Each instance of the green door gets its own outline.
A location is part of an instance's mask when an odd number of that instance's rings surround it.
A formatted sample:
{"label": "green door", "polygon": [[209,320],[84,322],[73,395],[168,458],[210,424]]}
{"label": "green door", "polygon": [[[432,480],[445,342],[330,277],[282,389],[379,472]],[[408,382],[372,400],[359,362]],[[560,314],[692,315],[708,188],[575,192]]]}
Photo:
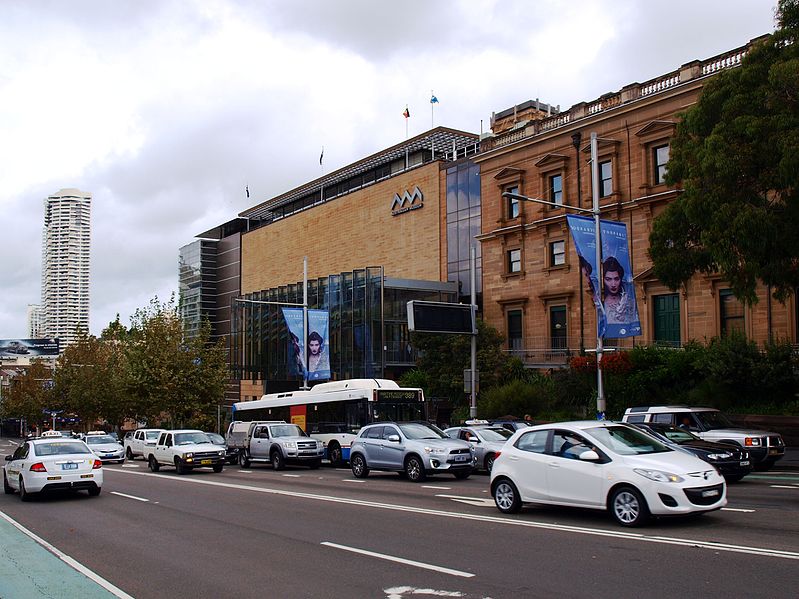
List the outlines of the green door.
{"label": "green door", "polygon": [[667,345],[680,346],[680,310],[679,293],[662,295],[654,296],[654,340],[659,343]]}

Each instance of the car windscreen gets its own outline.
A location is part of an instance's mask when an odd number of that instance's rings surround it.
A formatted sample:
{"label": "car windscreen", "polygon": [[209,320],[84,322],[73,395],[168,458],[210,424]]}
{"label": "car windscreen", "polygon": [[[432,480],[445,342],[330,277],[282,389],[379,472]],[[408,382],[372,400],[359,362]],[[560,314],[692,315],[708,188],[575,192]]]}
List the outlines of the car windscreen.
{"label": "car windscreen", "polygon": [[206,435],[210,438],[211,442],[217,445],[225,445],[225,440],[221,435],[214,433],[206,433]]}
{"label": "car windscreen", "polygon": [[673,442],[678,444],[682,444],[697,440],[699,438],[688,431],[677,428],[670,428],[672,427],[661,430],[657,430],[668,439]]}
{"label": "car windscreen", "polygon": [[151,440],[156,441],[160,435],[160,431],[149,431],[145,433],[145,437],[147,440]]}
{"label": "car windscreen", "polygon": [[510,438],[514,434],[507,429],[503,428],[493,428],[491,429],[479,429],[479,433],[485,441],[494,441],[503,442]]}
{"label": "car windscreen", "polygon": [[175,445],[200,444],[205,443],[211,443],[209,438],[204,432],[192,432],[188,433],[177,433],[174,435],[175,441]]}
{"label": "car windscreen", "polygon": [[118,441],[109,435],[97,435],[95,436],[89,436],[85,438],[86,443],[90,445],[97,444],[116,444]]}
{"label": "car windscreen", "polygon": [[602,426],[591,428],[586,430],[603,446],[620,455],[640,455],[673,451],[652,436],[627,426],[618,425],[616,426]]}
{"label": "car windscreen", "polygon": [[699,420],[705,429],[710,430],[728,428],[734,428],[735,426],[725,415],[717,411],[703,411],[694,413],[695,418]]}
{"label": "car windscreen", "polygon": [[274,425],[269,427],[270,432],[272,437],[281,437],[306,436],[302,429],[298,425],[285,424],[283,425]]}
{"label": "car windscreen", "polygon": [[422,423],[407,423],[401,424],[399,426],[406,438],[413,440],[420,439],[430,439],[449,438],[442,431]]}
{"label": "car windscreen", "polygon": [[34,444],[34,449],[35,455],[40,456],[62,455],[73,454],[84,454],[91,453],[88,447],[82,442],[73,442],[67,441]]}

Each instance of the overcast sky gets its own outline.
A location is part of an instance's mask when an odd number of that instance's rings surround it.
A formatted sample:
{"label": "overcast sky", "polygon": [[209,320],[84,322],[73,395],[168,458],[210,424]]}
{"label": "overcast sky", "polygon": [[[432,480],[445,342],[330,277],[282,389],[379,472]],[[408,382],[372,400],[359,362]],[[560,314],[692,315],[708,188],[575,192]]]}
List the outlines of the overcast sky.
{"label": "overcast sky", "polygon": [[405,139],[405,105],[410,109],[410,137],[431,128],[430,94],[436,94],[435,124],[477,133],[488,129],[491,114],[536,97],[562,109],[670,71],[691,60],[709,58],[774,30],[774,0],[485,0],[392,2],[373,0],[0,0],[0,213],[2,217],[0,339],[26,337],[26,305],[40,302],[43,199],[64,187],[92,192],[91,332],[98,335],[118,313],[126,326],[132,313],[156,296],[165,301],[177,288],[178,249],[200,233],[265,200],[320,176],[319,155],[324,145],[324,171],[330,172]]}

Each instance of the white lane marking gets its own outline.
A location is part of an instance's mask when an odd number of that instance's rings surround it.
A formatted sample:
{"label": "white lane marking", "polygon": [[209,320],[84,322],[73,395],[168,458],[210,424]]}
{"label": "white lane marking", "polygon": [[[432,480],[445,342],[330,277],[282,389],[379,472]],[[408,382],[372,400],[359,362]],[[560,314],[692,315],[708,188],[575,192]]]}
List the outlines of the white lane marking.
{"label": "white lane marking", "polygon": [[131,596],[80,563],[73,558],[64,553],[17,522],[4,513],[0,511],[0,516],[19,530],[74,569],[82,574],[108,591],[115,596],[121,599],[135,599]]}
{"label": "white lane marking", "polygon": [[771,488],[790,489],[799,489],[799,486],[779,485],[770,485]]}
{"label": "white lane marking", "polygon": [[493,507],[496,505],[493,499],[466,497],[451,495],[438,494],[436,497],[446,498],[451,500],[469,505],[480,507]]}
{"label": "white lane marking", "polygon": [[240,473],[251,473],[254,471],[248,470],[239,470]]}
{"label": "white lane marking", "polygon": [[421,488],[431,489],[438,490],[451,490],[451,487],[442,486],[422,485]]}
{"label": "white lane marking", "polygon": [[720,509],[723,511],[741,512],[746,513],[753,513],[757,510],[752,509],[730,508],[725,507]]}
{"label": "white lane marking", "polygon": [[127,463],[122,465],[122,468],[139,468],[140,466],[136,464],[127,464]]}
{"label": "white lane marking", "polygon": [[382,590],[387,594],[386,599],[403,599],[406,593],[409,595],[422,595],[438,597],[450,597],[461,598],[465,596],[463,592],[457,591],[436,590],[428,588],[420,589],[416,587],[406,586],[400,587],[393,587]]}
{"label": "white lane marking", "polygon": [[476,576],[471,573],[425,563],[419,562],[397,557],[356,548],[329,542],[322,542],[321,545],[344,550],[363,555],[416,567],[461,577],[468,578]]}
{"label": "white lane marking", "polygon": [[[619,530],[607,530],[524,520],[509,517],[480,515],[447,511],[395,504],[388,504],[348,498],[329,496],[215,481],[197,478],[164,477],[151,473],[116,470],[110,472],[143,476],[153,476],[165,481],[188,484],[198,484],[282,496],[395,511],[488,523],[590,535],[664,544],[690,547],[787,559],[799,561],[799,552],[697,540],[656,536]],[[341,479],[356,482],[366,482],[353,479]]]}
{"label": "white lane marking", "polygon": [[363,483],[367,481],[355,479],[342,479],[343,482],[359,483]]}
{"label": "white lane marking", "polygon": [[284,474],[281,476],[287,477],[300,478],[301,476],[302,475],[294,474]]}
{"label": "white lane marking", "polygon": [[149,502],[149,500],[147,499],[131,495],[122,493],[120,492],[112,491],[109,493],[119,496],[139,501],[144,502]]}

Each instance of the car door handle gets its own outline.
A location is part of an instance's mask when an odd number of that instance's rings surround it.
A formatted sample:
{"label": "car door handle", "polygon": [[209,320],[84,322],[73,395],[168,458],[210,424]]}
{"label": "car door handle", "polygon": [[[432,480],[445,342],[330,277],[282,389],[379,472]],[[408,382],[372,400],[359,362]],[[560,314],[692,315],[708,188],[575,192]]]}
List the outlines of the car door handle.
{"label": "car door handle", "polygon": [[547,465],[552,468],[559,468],[560,466],[558,462],[551,462]]}
{"label": "car door handle", "polygon": [[516,456],[510,456],[507,458],[511,461],[519,461],[519,458]]}

